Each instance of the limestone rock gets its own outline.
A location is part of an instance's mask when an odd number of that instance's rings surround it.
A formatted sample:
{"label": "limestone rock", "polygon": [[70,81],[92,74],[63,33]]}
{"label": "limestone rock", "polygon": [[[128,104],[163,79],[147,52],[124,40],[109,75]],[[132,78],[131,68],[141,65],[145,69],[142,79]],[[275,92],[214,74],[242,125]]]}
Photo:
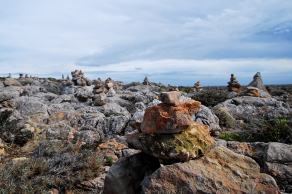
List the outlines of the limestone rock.
{"label": "limestone rock", "polygon": [[147,134],[139,133],[128,135],[127,140],[128,144],[132,147],[136,149],[142,150],[144,152],[160,159],[163,163],[180,162],[188,161],[188,160],[199,157],[208,152],[213,146],[215,142],[213,138],[209,135],[209,131],[207,127],[198,123],[192,123],[189,128],[184,131],[180,133],[172,134],[153,134],[151,135]]}
{"label": "limestone rock", "polygon": [[252,82],[249,83],[248,86],[255,87],[266,92],[268,92],[265,86],[264,85],[261,74],[259,73],[261,72],[257,72],[254,76]]}
{"label": "limestone rock", "polygon": [[93,98],[93,104],[96,106],[101,106],[106,104],[106,101],[107,97],[105,93],[98,93],[100,94],[95,94]]}
{"label": "limestone rock", "polygon": [[[254,126],[250,129],[254,131],[258,130],[257,126],[261,123],[261,120],[265,119],[269,120],[270,119],[275,119],[283,117],[287,117],[291,111],[289,105],[286,104],[273,98],[262,98],[247,96],[243,96],[227,100],[215,106],[213,109],[216,114],[220,120],[220,125],[222,121],[227,122],[226,126],[231,128],[235,126],[239,129],[243,129],[244,124],[245,125],[249,125]],[[242,124],[238,124],[243,121],[243,126]]]}
{"label": "limestone rock", "polygon": [[181,93],[177,91],[172,91],[170,92],[162,92],[160,96],[160,101],[161,99],[162,103],[169,105],[178,105],[179,103],[179,99],[181,95]]}
{"label": "limestone rock", "polygon": [[206,125],[209,127],[210,131],[214,134],[221,131],[222,130],[220,126],[219,125],[219,120],[217,116],[212,112],[212,110],[205,106],[201,105],[201,106],[200,110],[196,113],[192,115],[192,117],[193,121]]}
{"label": "limestone rock", "polygon": [[116,92],[113,88],[110,88],[107,93],[108,98],[109,97],[111,97],[115,96]]}
{"label": "limestone rock", "polygon": [[177,133],[182,131],[192,124],[192,119],[191,115],[199,111],[200,107],[200,102],[192,100],[184,103],[182,103],[176,106],[170,106],[164,103],[151,107],[146,109],[143,121],[141,125],[141,129],[143,133],[166,133],[164,134],[173,133]]}
{"label": "limestone rock", "polygon": [[278,184],[281,189],[288,193],[292,192],[292,146],[287,144],[273,142],[269,143],[257,142],[253,143],[239,142],[232,141],[227,143],[227,147],[237,153],[245,155],[250,157],[256,160],[261,167],[261,171],[262,171],[274,177]]}
{"label": "limestone rock", "polygon": [[226,148],[222,147],[216,147],[200,159],[194,160],[184,163],[179,163],[161,167],[150,176],[145,178],[142,183],[142,193],[148,194],[153,193],[169,194],[184,193],[261,193],[280,193],[279,189],[274,179],[268,175],[260,172],[260,168],[255,161],[248,157],[237,154]]}
{"label": "limestone rock", "polygon": [[11,78],[6,78],[3,83],[5,87],[12,86],[22,86],[21,83],[16,80],[17,79]]}

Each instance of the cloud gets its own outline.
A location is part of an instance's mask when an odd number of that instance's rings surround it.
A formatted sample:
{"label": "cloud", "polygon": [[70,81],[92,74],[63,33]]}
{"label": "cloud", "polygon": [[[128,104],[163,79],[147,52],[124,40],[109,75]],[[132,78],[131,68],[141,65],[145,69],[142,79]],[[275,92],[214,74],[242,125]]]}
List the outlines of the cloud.
{"label": "cloud", "polygon": [[[19,0],[4,1],[0,0],[1,4],[0,11],[0,67],[3,72],[14,71],[12,72],[29,71],[36,73],[49,74],[53,72],[62,72],[75,67],[87,68],[91,66],[106,69],[112,73],[113,69],[108,69],[117,63],[120,68],[127,68],[127,64],[140,61],[137,68],[145,70],[151,67],[152,62],[157,65],[163,65],[156,61],[180,61],[180,65],[183,61],[226,60],[232,60],[236,59],[253,61],[254,66],[247,66],[253,71],[258,69],[257,62],[261,59],[268,61],[292,58],[292,1],[282,0],[219,0],[208,1],[198,0],[191,1],[187,0],[151,0],[145,1],[123,0],[119,1],[109,0],[105,1],[87,0],[55,0],[45,1],[29,0],[25,1]],[[173,66],[164,69],[160,68],[158,73],[166,79],[170,72],[178,70]],[[225,63],[220,63],[218,68],[228,70]],[[206,67],[200,66],[203,71],[208,71]],[[214,65],[207,68],[217,69]],[[151,61],[146,63],[141,61]]]}

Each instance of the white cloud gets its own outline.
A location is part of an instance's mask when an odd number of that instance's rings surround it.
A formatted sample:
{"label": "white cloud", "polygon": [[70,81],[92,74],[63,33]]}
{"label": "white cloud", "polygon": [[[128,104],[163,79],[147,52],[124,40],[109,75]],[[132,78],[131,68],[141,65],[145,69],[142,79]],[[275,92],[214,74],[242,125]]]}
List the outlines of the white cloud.
{"label": "white cloud", "polygon": [[[251,72],[257,69],[258,58],[271,58],[267,62],[283,58],[292,58],[291,31],[285,30],[287,37],[281,34],[281,39],[274,37],[272,33],[264,38],[260,39],[257,34],[263,31],[267,32],[274,27],[292,21],[292,1],[282,0],[215,0],[211,1],[195,0],[191,1],[187,0],[150,0],[146,1],[136,0],[109,0],[105,1],[95,0],[52,0],[48,1],[36,0],[12,0],[8,1],[0,0],[0,69],[2,73],[10,71],[16,72],[27,71],[38,73],[64,72],[74,67],[66,64],[75,64],[84,66],[100,66],[101,69],[111,71],[116,70],[111,64],[119,63],[119,68],[127,70],[129,61],[138,61],[142,69],[146,71],[154,68],[155,72],[166,73],[164,64],[168,62],[179,61],[180,67],[184,61],[187,65],[191,60],[237,58],[243,58],[248,61],[253,61],[254,66],[243,63],[242,67],[251,68]],[[207,65],[208,69],[217,69],[231,71],[233,67],[219,61],[219,65],[212,60],[211,66]],[[206,66],[199,66],[201,71],[207,71]],[[168,65],[170,69],[177,70],[173,65]],[[285,67],[279,66],[281,71]],[[148,63],[140,61],[151,61]],[[152,62],[157,65],[152,66]],[[160,66],[159,70],[155,67]]]}

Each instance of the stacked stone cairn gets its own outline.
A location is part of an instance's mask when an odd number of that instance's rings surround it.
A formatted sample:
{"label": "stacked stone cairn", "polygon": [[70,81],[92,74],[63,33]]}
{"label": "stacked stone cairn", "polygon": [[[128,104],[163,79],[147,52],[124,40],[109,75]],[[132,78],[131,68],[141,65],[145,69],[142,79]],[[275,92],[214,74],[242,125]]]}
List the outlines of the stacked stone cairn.
{"label": "stacked stone cairn", "polygon": [[170,92],[165,92],[161,94],[160,98],[163,103],[147,108],[141,126],[141,131],[127,136],[127,143],[134,148],[141,150],[145,153],[153,156],[159,159],[162,164],[169,164],[175,162],[184,162],[202,156],[212,148],[214,144],[214,139],[210,136],[208,127],[193,121],[191,116],[200,110],[201,103],[193,100],[184,101],[180,101],[181,92],[174,91]]}
{"label": "stacked stone cairn", "polygon": [[71,71],[72,78],[72,82],[73,82],[75,86],[89,86],[91,85],[91,81],[85,77],[83,72],[80,70],[76,70],[72,72]]}
{"label": "stacked stone cairn", "polygon": [[93,104],[96,106],[101,106],[105,104],[106,104],[106,99],[107,97],[105,93],[108,90],[105,87],[104,83],[99,79],[96,82],[94,87],[93,90],[94,97],[93,98]]}
{"label": "stacked stone cairn", "polygon": [[105,87],[107,91],[107,96],[110,97],[116,96],[115,95],[116,93],[114,89],[114,82],[111,78],[107,78],[105,81]]}
{"label": "stacked stone cairn", "polygon": [[202,87],[200,81],[197,81],[194,85],[194,92],[198,92],[202,90]]}
{"label": "stacked stone cairn", "polygon": [[228,83],[228,91],[233,92],[239,93],[241,91],[241,87],[240,83],[239,83],[234,75],[235,74],[231,74],[230,81]]}
{"label": "stacked stone cairn", "polygon": [[150,82],[147,76],[145,76],[143,83],[143,85],[150,85]]}

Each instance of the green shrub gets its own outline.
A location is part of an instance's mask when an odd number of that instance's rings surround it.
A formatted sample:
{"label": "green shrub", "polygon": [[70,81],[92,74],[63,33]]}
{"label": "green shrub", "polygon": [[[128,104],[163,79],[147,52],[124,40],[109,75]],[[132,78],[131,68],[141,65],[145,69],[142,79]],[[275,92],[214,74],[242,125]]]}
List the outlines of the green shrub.
{"label": "green shrub", "polygon": [[223,102],[228,99],[228,94],[229,94],[227,90],[219,89],[205,89],[199,92],[194,94],[194,96],[192,96],[192,99],[199,101],[204,105],[210,107],[212,107],[222,102]]}

